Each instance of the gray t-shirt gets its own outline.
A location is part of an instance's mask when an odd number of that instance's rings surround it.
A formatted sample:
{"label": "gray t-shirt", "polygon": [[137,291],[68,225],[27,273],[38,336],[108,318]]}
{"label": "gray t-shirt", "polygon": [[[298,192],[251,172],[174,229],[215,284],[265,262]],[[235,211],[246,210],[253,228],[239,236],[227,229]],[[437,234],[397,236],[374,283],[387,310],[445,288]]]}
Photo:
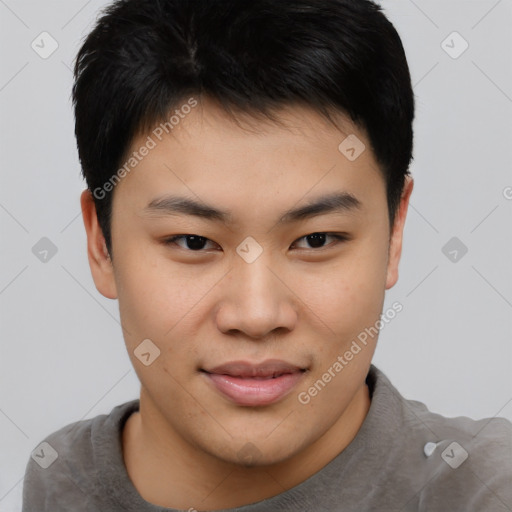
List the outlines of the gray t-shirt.
{"label": "gray t-shirt", "polygon": [[[298,485],[276,496],[256,503],[230,510],[244,512],[311,511],[351,511],[492,512],[512,512],[512,423],[502,418],[486,419],[475,421],[467,417],[447,418],[431,412],[420,402],[404,399],[381,371],[372,365],[367,380],[372,399],[368,414],[356,437],[349,446],[318,472]],[[141,497],[130,480],[123,461],[121,435],[125,420],[140,406],[137,399],[114,408],[111,413],[71,424],[48,436],[34,451],[27,464],[23,492],[23,512],[154,512],[173,511],[150,504]]]}

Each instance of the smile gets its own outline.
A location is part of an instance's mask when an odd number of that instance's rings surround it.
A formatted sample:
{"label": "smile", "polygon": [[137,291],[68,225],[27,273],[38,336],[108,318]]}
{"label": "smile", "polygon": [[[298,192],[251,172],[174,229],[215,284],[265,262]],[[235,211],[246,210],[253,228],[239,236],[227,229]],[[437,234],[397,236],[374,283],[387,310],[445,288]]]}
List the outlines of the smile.
{"label": "smile", "polygon": [[221,395],[240,406],[263,406],[272,404],[279,401],[289,394],[302,378],[306,370],[297,366],[278,360],[271,360],[258,364],[254,364],[243,362],[234,362],[215,367],[211,370],[202,370],[209,382]]}

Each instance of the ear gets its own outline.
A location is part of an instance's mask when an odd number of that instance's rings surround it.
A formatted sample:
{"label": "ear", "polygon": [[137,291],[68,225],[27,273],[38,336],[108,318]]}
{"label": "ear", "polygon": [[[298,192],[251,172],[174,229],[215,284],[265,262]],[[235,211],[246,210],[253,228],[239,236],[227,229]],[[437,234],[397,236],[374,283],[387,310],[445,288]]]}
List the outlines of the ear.
{"label": "ear", "polygon": [[112,299],[117,299],[117,293],[113,265],[106,247],[105,239],[98,221],[94,200],[89,190],[84,190],[81,195],[81,203],[82,215],[87,237],[87,248],[89,264],[94,282],[99,292],[106,297]]}
{"label": "ear", "polygon": [[414,183],[412,177],[407,176],[401,198],[399,208],[399,210],[396,215],[390,241],[387,273],[386,286],[386,290],[389,289],[395,285],[398,279],[398,268],[401,256],[403,237],[403,232],[411,194],[413,189]]}

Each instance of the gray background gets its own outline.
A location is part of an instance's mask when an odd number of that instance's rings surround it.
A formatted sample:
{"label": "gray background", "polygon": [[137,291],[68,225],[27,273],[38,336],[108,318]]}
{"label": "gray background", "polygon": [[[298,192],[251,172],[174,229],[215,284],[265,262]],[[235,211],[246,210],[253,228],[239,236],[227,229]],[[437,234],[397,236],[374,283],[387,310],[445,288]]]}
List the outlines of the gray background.
{"label": "gray background", "polygon": [[[410,63],[417,102],[415,159],[411,169],[416,182],[407,223],[400,281],[387,295],[386,307],[399,300],[405,308],[382,332],[374,361],[406,397],[425,402],[430,409],[448,416],[490,417],[498,415],[512,419],[512,228],[512,113],[512,0],[387,0],[381,2],[402,37]],[[108,412],[116,405],[138,396],[138,383],[125,349],[118,321],[117,302],[104,299],[95,289],[87,264],[85,238],[79,207],[79,194],[84,187],[76,154],[70,96],[73,57],[105,0],[34,1],[0,0],[0,42],[2,65],[0,72],[1,165],[0,192],[1,265],[0,270],[0,511],[20,510],[23,471],[31,452],[44,436],[71,422]],[[60,45],[48,59],[41,58],[30,46],[46,30]],[[58,252],[43,263],[31,250],[43,236],[53,241]],[[454,262],[441,251],[451,237],[458,237],[458,261]],[[453,33],[457,31],[470,46],[458,57],[464,42]],[[461,258],[461,242],[469,249]]]}

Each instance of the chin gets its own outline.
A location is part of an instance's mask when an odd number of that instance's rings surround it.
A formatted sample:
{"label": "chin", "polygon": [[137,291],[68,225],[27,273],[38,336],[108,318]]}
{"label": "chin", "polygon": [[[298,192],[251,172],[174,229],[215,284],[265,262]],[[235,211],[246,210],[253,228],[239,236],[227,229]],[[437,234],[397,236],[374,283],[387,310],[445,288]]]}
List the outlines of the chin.
{"label": "chin", "polygon": [[231,451],[228,456],[230,463],[249,468],[272,466],[283,462],[295,455],[297,451],[294,445],[289,445],[282,439],[277,439],[272,442],[267,439],[260,441],[257,440],[253,441],[248,440],[234,442],[231,448],[235,447],[235,451]]}

